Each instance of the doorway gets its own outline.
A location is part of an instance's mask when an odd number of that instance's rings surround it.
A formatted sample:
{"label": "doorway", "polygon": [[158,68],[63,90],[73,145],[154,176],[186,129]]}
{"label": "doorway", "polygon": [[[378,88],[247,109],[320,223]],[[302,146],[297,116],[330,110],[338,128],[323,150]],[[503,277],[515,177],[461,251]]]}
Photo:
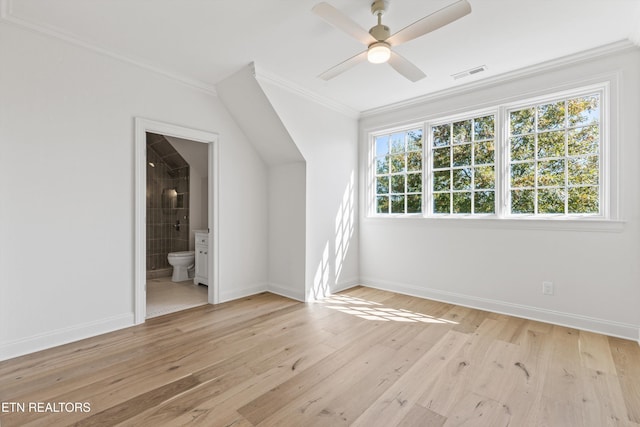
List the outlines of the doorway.
{"label": "doorway", "polygon": [[170,139],[207,144],[207,163],[208,174],[206,183],[208,199],[206,208],[207,214],[206,222],[209,232],[205,237],[209,248],[206,263],[206,270],[208,274],[207,302],[213,304],[218,303],[218,235],[217,231],[218,211],[218,138],[217,134],[150,120],[136,117],[135,122],[135,188],[135,239],[134,270],[135,274],[134,287],[134,311],[136,324],[143,323],[147,317],[147,292],[149,283],[147,277],[147,171],[149,164],[147,149],[147,134],[161,135]]}

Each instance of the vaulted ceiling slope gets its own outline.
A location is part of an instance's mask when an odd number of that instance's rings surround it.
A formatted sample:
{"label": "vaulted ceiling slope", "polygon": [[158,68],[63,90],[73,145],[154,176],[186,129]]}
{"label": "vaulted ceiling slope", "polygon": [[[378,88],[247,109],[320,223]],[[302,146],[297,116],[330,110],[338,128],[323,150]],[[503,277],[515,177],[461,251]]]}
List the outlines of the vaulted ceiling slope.
{"label": "vaulted ceiling slope", "polygon": [[257,81],[255,77],[255,68],[253,64],[249,64],[225,79],[217,85],[217,93],[233,117],[240,126],[258,152],[262,159],[270,166],[299,162],[303,162],[304,158]]}
{"label": "vaulted ceiling slope", "polygon": [[[469,0],[472,10],[470,14],[436,31],[397,47],[397,52],[414,62],[428,77],[414,84],[396,73],[386,64],[375,65],[363,63],[327,82],[316,77],[332,66],[362,51],[362,45],[314,15],[310,9],[320,0],[278,0],[264,1],[242,0],[132,0],[55,0],[1,0],[2,20],[39,31],[170,76],[202,89],[215,92],[215,85],[251,62],[260,66],[262,77],[347,111],[357,113],[504,73],[626,39],[640,45],[640,0]],[[454,0],[391,0],[383,22],[395,32],[420,18],[454,2]],[[367,30],[377,22],[370,12],[370,0],[327,0],[330,4]],[[461,79],[454,79],[451,75],[485,65],[486,71]]]}

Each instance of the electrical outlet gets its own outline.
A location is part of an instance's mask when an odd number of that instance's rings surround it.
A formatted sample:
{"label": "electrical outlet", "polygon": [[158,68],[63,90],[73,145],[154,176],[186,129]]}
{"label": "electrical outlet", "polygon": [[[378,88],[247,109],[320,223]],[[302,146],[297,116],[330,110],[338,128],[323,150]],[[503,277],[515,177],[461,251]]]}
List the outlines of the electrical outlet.
{"label": "electrical outlet", "polygon": [[553,295],[554,293],[554,286],[553,282],[544,281],[543,283],[542,281],[542,293],[545,295]]}

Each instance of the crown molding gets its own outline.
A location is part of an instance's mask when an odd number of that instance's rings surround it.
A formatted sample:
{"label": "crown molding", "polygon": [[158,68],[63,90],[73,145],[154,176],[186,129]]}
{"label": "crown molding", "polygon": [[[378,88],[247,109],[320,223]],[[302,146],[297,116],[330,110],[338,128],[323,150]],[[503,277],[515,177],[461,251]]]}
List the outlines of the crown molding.
{"label": "crown molding", "polygon": [[[12,0],[0,0],[0,19],[8,23],[72,44],[152,72],[179,82],[188,86],[212,95],[217,96],[215,85],[206,83],[156,66],[138,58],[120,54],[91,42],[87,41],[76,35],[66,32],[54,27],[26,20],[12,14]],[[340,103],[334,101],[299,86],[276,75],[260,69],[256,70],[254,65],[254,74],[256,79],[273,84],[292,93],[296,94],[323,106],[355,119],[359,118],[359,111]]]}
{"label": "crown molding", "polygon": [[638,49],[636,45],[627,39],[583,51],[508,72],[438,91],[395,103],[371,109],[361,112],[360,117],[364,118],[386,113],[448,97],[459,95],[473,90],[503,83],[517,79],[529,77],[537,74],[544,73],[562,66],[566,66],[607,55]]}
{"label": "crown molding", "polygon": [[[256,79],[276,86],[330,109],[355,119],[364,118],[463,93],[474,89],[529,76],[561,66],[568,65],[600,56],[619,52],[640,46],[640,6],[637,7],[635,16],[638,23],[629,34],[627,39],[523,68],[412,98],[395,103],[361,111],[330,99],[267,71],[254,67],[254,72]],[[0,22],[5,22],[63,41],[158,74],[210,95],[217,96],[215,85],[158,67],[139,58],[120,54],[57,28],[19,18],[12,13],[12,0],[0,0]]]}
{"label": "crown molding", "polygon": [[12,12],[12,0],[0,0],[0,20],[34,32],[71,44],[140,68],[168,78],[190,87],[214,96],[218,96],[214,85],[195,79],[191,78],[175,72],[164,69],[135,57],[120,54],[89,41],[83,39],[76,35],[61,30],[61,29],[29,21],[25,19],[15,16]]}
{"label": "crown molding", "polygon": [[289,92],[300,96],[313,102],[354,119],[359,119],[360,115],[359,111],[320,95],[312,91],[306,89],[294,83],[269,72],[264,70],[252,63],[254,75],[258,81],[272,84]]}

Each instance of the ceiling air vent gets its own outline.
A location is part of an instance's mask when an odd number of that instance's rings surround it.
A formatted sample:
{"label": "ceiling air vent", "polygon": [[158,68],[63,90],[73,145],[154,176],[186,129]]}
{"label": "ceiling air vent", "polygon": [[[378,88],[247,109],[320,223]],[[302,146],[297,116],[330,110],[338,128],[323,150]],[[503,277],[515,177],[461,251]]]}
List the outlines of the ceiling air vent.
{"label": "ceiling air vent", "polygon": [[482,65],[482,66],[475,67],[471,69],[467,70],[454,74],[452,74],[452,76],[455,80],[473,75],[484,71],[487,69],[486,65]]}

